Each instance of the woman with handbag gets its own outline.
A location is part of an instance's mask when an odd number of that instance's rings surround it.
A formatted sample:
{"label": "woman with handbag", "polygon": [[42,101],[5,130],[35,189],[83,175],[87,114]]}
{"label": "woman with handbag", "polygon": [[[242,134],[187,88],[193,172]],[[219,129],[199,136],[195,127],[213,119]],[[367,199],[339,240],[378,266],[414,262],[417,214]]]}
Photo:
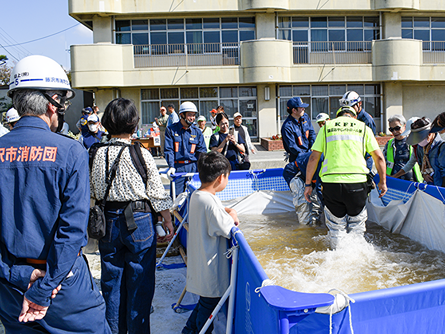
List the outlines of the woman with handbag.
{"label": "woman with handbag", "polygon": [[166,238],[171,239],[174,233],[169,210],[173,201],[165,191],[153,158],[148,150],[131,145],[131,137],[139,121],[138,111],[132,101],[123,98],[119,98],[110,102],[106,108],[102,120],[103,125],[111,136],[110,140],[98,146],[92,160],[90,179],[91,195],[97,202],[105,201],[104,210],[106,221],[106,232],[104,237],[98,241],[101,258],[101,286],[106,305],[106,316],[113,333],[150,333],[150,309],[154,293],[156,257],[156,235],[154,227],[157,211],[164,219],[169,233]]}
{"label": "woman with handbag", "polygon": [[229,121],[228,116],[224,113],[219,113],[216,117],[216,121],[220,129],[220,131],[216,133],[211,136],[210,141],[209,148],[212,150],[217,151],[223,154],[229,161],[231,165],[232,170],[244,170],[250,168],[250,163],[243,161],[243,157],[245,152],[245,143],[243,139],[239,136],[238,132],[236,136],[234,133],[234,129],[229,130]]}

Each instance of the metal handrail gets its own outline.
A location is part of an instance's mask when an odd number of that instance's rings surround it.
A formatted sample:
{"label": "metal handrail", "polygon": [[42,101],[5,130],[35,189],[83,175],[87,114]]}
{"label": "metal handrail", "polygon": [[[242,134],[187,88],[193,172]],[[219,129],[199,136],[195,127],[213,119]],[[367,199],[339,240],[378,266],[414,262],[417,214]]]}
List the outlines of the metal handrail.
{"label": "metal handrail", "polygon": [[293,52],[294,64],[302,64],[306,63],[311,64],[349,64],[372,63],[372,41],[358,41],[354,42],[340,41],[324,41],[322,42],[293,42]]}
{"label": "metal handrail", "polygon": [[240,53],[240,43],[185,43],[183,44],[161,44],[139,45],[134,45],[134,51],[135,67],[178,66],[204,66],[231,65],[239,65]]}

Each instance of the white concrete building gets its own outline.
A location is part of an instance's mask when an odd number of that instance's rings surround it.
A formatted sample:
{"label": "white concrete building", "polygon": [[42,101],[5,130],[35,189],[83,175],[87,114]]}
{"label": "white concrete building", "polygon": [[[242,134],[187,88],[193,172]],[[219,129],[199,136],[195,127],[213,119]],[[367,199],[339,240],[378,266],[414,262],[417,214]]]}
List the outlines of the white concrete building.
{"label": "white concrete building", "polygon": [[201,114],[209,117],[209,111],[221,104],[230,116],[238,111],[242,113],[252,136],[264,137],[276,134],[279,122],[286,118],[285,103],[291,96],[299,96],[311,106],[306,110],[313,120],[319,112],[328,112],[333,117],[339,106],[338,100],[346,90],[355,90],[363,97],[365,110],[375,118],[378,131],[387,132],[387,118],[394,114],[404,114],[406,118],[416,115],[433,118],[439,113],[444,111],[442,95],[445,85],[445,0],[215,0],[211,1],[195,0],[69,0],[69,12],[71,16],[93,30],[94,45],[71,45],[72,80],[75,88],[93,91],[101,111],[111,99],[120,96],[133,99],[141,112],[141,123],[153,122],[161,105],[176,104],[189,100],[195,102]]}

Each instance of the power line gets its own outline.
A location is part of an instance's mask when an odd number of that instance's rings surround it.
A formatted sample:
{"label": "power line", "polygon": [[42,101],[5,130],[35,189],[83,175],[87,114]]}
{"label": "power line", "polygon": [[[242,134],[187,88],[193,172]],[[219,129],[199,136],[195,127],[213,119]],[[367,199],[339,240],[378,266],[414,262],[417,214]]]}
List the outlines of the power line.
{"label": "power line", "polygon": [[0,47],[1,47],[11,56],[17,61],[19,61],[19,59],[18,59],[10,52],[2,45],[0,43]]}
{"label": "power line", "polygon": [[[0,26],[0,30],[4,33],[0,32],[0,36],[2,37],[5,42],[5,44],[17,44],[18,42],[2,28]],[[15,49],[17,49],[19,53],[23,54],[26,56],[31,54],[29,50],[22,46],[19,46]]]}
{"label": "power line", "polygon": [[60,31],[47,36],[36,39],[29,41],[21,43],[10,45],[3,46],[4,48],[8,47],[12,47],[20,45],[26,44],[37,41],[53,36],[68,30],[73,28],[78,25],[80,25],[80,23],[78,23],[70,27]]}
{"label": "power line", "polygon": [[[17,58],[21,59],[21,58],[25,57],[31,53],[22,47],[18,46],[19,47],[12,47],[8,49],[4,48],[3,49],[16,60],[17,60]],[[2,33],[1,28],[0,29],[0,45],[6,45],[11,44],[11,39],[6,36],[6,35]]]}

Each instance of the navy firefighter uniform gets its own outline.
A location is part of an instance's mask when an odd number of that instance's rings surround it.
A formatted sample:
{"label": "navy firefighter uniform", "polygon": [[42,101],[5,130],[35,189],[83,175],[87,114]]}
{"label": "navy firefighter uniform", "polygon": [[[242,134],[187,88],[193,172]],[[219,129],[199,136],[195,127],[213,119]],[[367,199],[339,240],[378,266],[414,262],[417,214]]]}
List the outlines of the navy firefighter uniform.
{"label": "navy firefighter uniform", "polygon": [[308,152],[312,146],[316,139],[316,135],[309,116],[306,113],[301,116],[299,120],[295,119],[292,115],[289,115],[284,122],[281,129],[281,132],[283,143],[284,148],[289,155],[289,162],[294,162],[299,154],[303,152]]}
{"label": "navy firefighter uniform", "polygon": [[[184,127],[180,121],[167,127],[165,134],[165,146],[164,151],[166,160],[168,164],[169,168],[174,168],[176,173],[197,173],[197,163],[200,153],[207,153],[207,150],[202,133],[202,131],[193,124],[187,128]],[[185,189],[186,178],[182,177],[175,180],[175,185],[176,195],[183,192]]]}
{"label": "navy firefighter uniform", "polygon": [[[88,166],[88,154],[79,142],[52,132],[46,122],[39,117],[23,116],[12,131],[0,139],[0,319],[8,333],[111,333],[105,318],[105,303],[94,282],[81,249],[87,242],[87,226],[90,200]],[[42,306],[49,306],[46,314],[42,320],[24,323],[18,322],[24,296],[32,302]],[[45,276],[38,279],[28,288],[31,274],[35,268],[46,270]],[[54,299],[51,299],[52,290],[59,286],[63,286]]]}
{"label": "navy firefighter uniform", "polygon": [[287,164],[283,171],[283,177],[289,186],[293,197],[293,203],[296,211],[298,223],[306,225],[323,223],[323,207],[324,209],[323,197],[321,191],[321,182],[318,174],[321,167],[322,156],[317,167],[317,170],[312,179],[312,186],[316,191],[312,192],[311,203],[307,202],[304,196],[305,185],[307,164],[312,153],[312,151],[299,154],[295,161]]}

